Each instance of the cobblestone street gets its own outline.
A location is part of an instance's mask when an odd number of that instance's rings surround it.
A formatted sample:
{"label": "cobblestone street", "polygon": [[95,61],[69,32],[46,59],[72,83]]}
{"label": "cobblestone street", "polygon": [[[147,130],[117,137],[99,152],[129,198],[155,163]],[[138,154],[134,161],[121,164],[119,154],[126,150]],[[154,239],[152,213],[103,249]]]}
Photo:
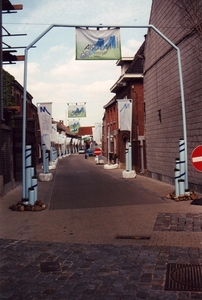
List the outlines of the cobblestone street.
{"label": "cobblestone street", "polygon": [[[62,243],[35,242],[27,241],[0,240],[1,260],[0,258],[1,270],[1,294],[0,299],[27,299],[59,299],[84,300],[91,299],[95,300],[142,299],[154,300],[163,299],[167,300],[202,299],[202,293],[177,291],[165,291],[166,263],[183,263],[200,264],[202,260],[202,250],[197,249],[172,247],[159,247],[145,246],[140,244],[130,245],[93,245]],[[41,262],[54,262],[59,263],[59,270],[45,272],[41,271]]]}

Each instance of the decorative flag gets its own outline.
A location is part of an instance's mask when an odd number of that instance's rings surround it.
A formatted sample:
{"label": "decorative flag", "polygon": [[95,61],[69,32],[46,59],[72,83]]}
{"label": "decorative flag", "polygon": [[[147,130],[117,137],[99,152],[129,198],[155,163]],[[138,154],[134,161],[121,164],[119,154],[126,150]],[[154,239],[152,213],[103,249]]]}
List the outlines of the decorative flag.
{"label": "decorative flag", "polygon": [[52,111],[52,104],[51,102],[48,102],[44,103],[40,103],[38,107],[38,111],[39,123],[41,132],[42,144],[43,142],[46,146],[46,150],[50,150],[51,140],[50,136],[52,132],[52,115],[51,117]]}
{"label": "decorative flag", "polygon": [[121,47],[120,32],[120,28],[111,29],[105,30],[93,30],[78,28],[76,28],[76,59],[79,60],[121,60]]}
{"label": "decorative flag", "polygon": [[57,138],[58,140],[57,135],[57,124],[52,124],[51,138],[51,142],[53,142],[57,143]]}
{"label": "decorative flag", "polygon": [[131,131],[132,123],[132,100],[130,99],[119,99],[121,100],[117,100],[118,104],[118,112],[119,128],[121,131],[126,130]]}
{"label": "decorative flag", "polygon": [[79,132],[80,124],[80,123],[81,122],[77,121],[73,120],[75,121],[69,121],[69,128],[71,133],[76,134]]}
{"label": "decorative flag", "polygon": [[86,117],[86,106],[85,102],[84,104],[79,104],[75,103],[77,104],[68,104],[68,118],[77,118]]}
{"label": "decorative flag", "polygon": [[102,124],[100,123],[95,123],[95,127],[93,133],[93,140],[99,145],[101,144],[102,134]]}

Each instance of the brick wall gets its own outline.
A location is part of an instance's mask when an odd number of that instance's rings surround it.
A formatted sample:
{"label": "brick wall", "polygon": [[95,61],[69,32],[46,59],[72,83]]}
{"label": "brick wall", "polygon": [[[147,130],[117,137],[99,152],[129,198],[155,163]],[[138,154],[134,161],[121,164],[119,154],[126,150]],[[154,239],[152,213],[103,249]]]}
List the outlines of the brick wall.
{"label": "brick wall", "polygon": [[[180,95],[180,90],[177,59],[177,53],[175,49],[171,49],[170,45],[167,43],[152,30],[149,30],[146,41],[145,60],[144,93],[146,109],[146,125],[147,169],[151,176],[167,182],[174,183],[174,178],[175,158],[179,157],[178,151],[178,145],[179,139],[183,137],[182,111]],[[202,126],[201,119],[202,97],[202,64],[198,58],[197,47],[200,42],[196,34],[183,39],[187,33],[187,27],[182,27],[182,14],[175,5],[174,0],[169,1],[165,0],[153,0],[150,23],[157,27],[161,32],[173,42],[177,44],[181,52],[181,57],[183,76],[185,99],[187,128],[189,188],[202,191],[201,174],[192,167],[190,155],[194,148],[202,143]],[[159,112],[161,115],[161,121],[159,117]]]}

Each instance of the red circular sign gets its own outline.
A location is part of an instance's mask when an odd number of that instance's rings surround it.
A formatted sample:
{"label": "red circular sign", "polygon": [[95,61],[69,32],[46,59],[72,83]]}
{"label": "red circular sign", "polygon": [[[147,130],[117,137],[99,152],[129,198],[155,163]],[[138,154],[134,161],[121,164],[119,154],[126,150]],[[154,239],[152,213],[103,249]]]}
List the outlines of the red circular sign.
{"label": "red circular sign", "polygon": [[193,151],[191,155],[192,163],[195,169],[196,169],[201,172],[202,172],[202,145],[201,145],[197,147],[193,150]]}
{"label": "red circular sign", "polygon": [[94,154],[97,156],[101,155],[102,152],[100,148],[95,148],[94,150]]}

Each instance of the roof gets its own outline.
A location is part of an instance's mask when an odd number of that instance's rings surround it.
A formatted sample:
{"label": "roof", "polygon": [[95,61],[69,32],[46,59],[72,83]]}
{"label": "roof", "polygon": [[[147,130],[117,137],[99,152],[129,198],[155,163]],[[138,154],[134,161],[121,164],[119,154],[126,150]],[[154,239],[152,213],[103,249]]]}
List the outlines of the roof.
{"label": "roof", "polygon": [[2,0],[2,11],[8,11],[8,12],[12,10],[20,10],[24,7],[20,4],[12,4],[11,1],[7,0]]}
{"label": "roof", "polygon": [[105,109],[109,106],[115,103],[116,101],[116,96],[115,96],[106,104],[105,104],[103,108]]}
{"label": "roof", "polygon": [[88,126],[86,127],[80,127],[79,130],[78,135],[82,136],[87,135],[88,135],[92,136],[93,134],[93,130],[91,129],[95,127],[93,126]]}
{"label": "roof", "polygon": [[71,133],[68,127],[63,124],[63,121],[61,121],[57,122],[59,121],[54,121],[52,122],[57,124],[57,130],[60,131],[64,131],[65,133],[66,134],[70,136],[75,136],[75,135]]}
{"label": "roof", "polygon": [[133,60],[130,65],[126,71],[127,74],[143,74],[144,55],[145,42],[143,42],[143,43],[135,55]]}
{"label": "roof", "polygon": [[132,61],[129,65],[127,69],[124,74],[122,74],[116,82],[111,88],[110,91],[116,93],[121,88],[125,86],[127,86],[127,81],[133,79],[138,78],[142,78],[143,76],[144,55],[144,53],[145,41],[143,43],[135,55]]}
{"label": "roof", "polygon": [[121,66],[127,62],[132,62],[133,61],[133,57],[122,57],[122,59],[117,61],[116,65],[119,66]]}

